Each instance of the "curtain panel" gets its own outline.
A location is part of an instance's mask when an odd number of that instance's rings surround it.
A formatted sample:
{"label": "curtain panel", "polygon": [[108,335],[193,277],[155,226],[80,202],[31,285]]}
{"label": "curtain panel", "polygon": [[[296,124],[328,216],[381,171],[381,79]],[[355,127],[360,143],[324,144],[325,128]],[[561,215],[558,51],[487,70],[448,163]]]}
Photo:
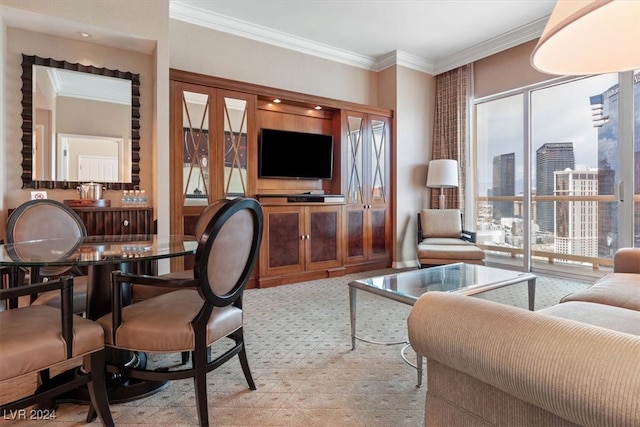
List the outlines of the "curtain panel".
{"label": "curtain panel", "polygon": [[[465,173],[467,121],[467,109],[469,64],[455,69],[451,70],[436,76],[436,93],[432,159],[453,159],[458,161],[459,188],[444,188],[446,199],[446,208],[462,209],[464,205],[464,194],[466,178]],[[439,200],[440,189],[433,188],[430,195],[430,207],[440,209]]]}

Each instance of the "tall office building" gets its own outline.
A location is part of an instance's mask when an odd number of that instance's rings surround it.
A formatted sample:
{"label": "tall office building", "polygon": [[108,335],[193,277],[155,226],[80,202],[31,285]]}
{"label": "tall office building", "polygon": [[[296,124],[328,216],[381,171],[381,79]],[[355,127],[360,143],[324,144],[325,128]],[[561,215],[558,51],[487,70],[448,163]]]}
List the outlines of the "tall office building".
{"label": "tall office building", "polygon": [[[560,200],[555,202],[555,217],[554,252],[561,254],[569,254],[590,257],[596,257],[598,253],[598,201],[566,201]],[[566,170],[554,172],[555,182],[555,188],[554,195],[558,197],[567,196],[594,196],[598,194],[598,170]]]}
{"label": "tall office building", "polygon": [[[559,171],[563,171],[568,168],[575,169],[575,160],[573,142],[562,142],[560,143],[545,143],[536,150],[536,196],[552,196],[555,190],[554,183],[554,172]],[[537,204],[536,217],[536,221],[539,227],[540,231],[553,233],[555,229],[554,224],[554,202],[539,201]]]}
{"label": "tall office building", "polygon": [[[511,197],[515,196],[515,153],[509,153],[496,156],[493,159],[493,185],[492,189],[493,196],[507,196]],[[514,214],[514,201],[496,201],[493,207],[493,219],[498,221],[503,218],[513,218]]]}
{"label": "tall office building", "polygon": [[[599,113],[594,116],[593,125],[598,128],[598,161],[599,175],[598,180],[599,188],[598,195],[615,195],[615,184],[619,179],[618,129],[619,123],[619,85],[616,84],[602,93],[591,97],[592,109]],[[618,202],[600,202],[598,208],[598,256],[603,257],[612,257],[619,246],[618,241]],[[637,113],[640,107],[640,73],[635,73],[633,80],[633,91],[634,103],[636,111],[634,125],[634,194],[640,194],[640,118]],[[634,236],[633,243],[636,247],[640,247],[640,210],[636,204],[634,211]]]}
{"label": "tall office building", "polygon": [[[618,128],[619,104],[619,86],[616,84],[601,94],[591,97],[592,111],[595,105],[599,106],[601,114],[594,116],[593,125],[598,128],[598,167],[599,171],[598,180],[598,195],[615,195],[615,184],[619,179]],[[598,202],[598,256],[607,258],[612,257],[618,247],[618,206],[616,202]],[[599,102],[594,105],[594,99]]]}

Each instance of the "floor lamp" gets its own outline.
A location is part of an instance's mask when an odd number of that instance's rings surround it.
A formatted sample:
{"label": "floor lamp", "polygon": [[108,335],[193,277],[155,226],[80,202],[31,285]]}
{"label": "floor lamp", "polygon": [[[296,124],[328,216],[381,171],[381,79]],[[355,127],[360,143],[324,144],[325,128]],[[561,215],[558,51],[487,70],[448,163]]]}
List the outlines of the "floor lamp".
{"label": "floor lamp", "polygon": [[432,188],[440,188],[439,203],[439,209],[445,209],[445,199],[444,188],[453,188],[458,187],[458,165],[457,160],[443,159],[429,161],[426,186]]}

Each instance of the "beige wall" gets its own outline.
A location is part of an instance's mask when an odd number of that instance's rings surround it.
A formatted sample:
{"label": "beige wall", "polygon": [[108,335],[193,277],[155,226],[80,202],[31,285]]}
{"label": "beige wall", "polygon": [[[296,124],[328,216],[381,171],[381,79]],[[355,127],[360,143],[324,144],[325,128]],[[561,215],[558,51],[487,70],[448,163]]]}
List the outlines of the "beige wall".
{"label": "beige wall", "polygon": [[[5,60],[7,73],[5,81],[5,95],[4,106],[7,119],[6,123],[7,141],[2,162],[7,175],[4,186],[6,192],[5,199],[6,207],[13,208],[30,199],[30,190],[21,188],[22,163],[21,75],[22,54],[33,55],[76,63],[86,64],[140,74],[141,86],[140,110],[141,120],[141,142],[140,187],[144,189],[151,187],[154,174],[153,167],[154,146],[152,136],[154,96],[152,92],[153,70],[151,56],[135,52],[76,41],[9,27],[7,31],[7,48]],[[47,190],[50,198],[60,200],[77,198],[77,190]],[[107,191],[104,196],[118,203],[120,199],[120,194]]]}
{"label": "beige wall", "polygon": [[425,186],[427,165],[431,155],[434,115],[435,91],[435,77],[403,67],[397,67],[396,148],[395,158],[396,168],[396,204],[395,211],[396,223],[395,230],[396,252],[394,256],[394,267],[417,266],[416,246],[417,242],[416,229],[416,216],[420,209],[428,206],[427,190]]}
{"label": "beige wall", "polygon": [[[151,201],[156,209],[156,216],[161,212],[168,212],[169,202],[167,191],[158,191],[158,188],[168,188],[169,178],[166,173],[159,174],[158,170],[168,170],[169,158],[169,135],[168,43],[169,0],[96,0],[85,2],[80,7],[78,0],[2,0],[0,7],[0,19],[3,31],[18,20],[17,27],[23,28],[22,20],[28,22],[26,26],[43,27],[78,24],[78,28],[93,33],[97,36],[87,43],[53,37],[37,37],[27,30],[25,39],[15,37],[10,43],[8,33],[0,51],[0,70],[7,70],[2,79],[3,87],[0,93],[0,108],[5,108],[0,134],[0,145],[3,155],[0,165],[0,174],[3,178],[0,193],[0,221],[4,222],[7,208],[12,207],[24,200],[28,193],[21,189],[20,172],[6,165],[21,164],[21,158],[16,160],[12,145],[21,138],[15,131],[21,120],[14,110],[20,103],[20,97],[14,86],[20,78],[20,71],[15,69],[15,53],[28,47],[32,54],[63,59],[72,62],[86,62],[90,60],[93,65],[141,73],[141,157],[143,161],[141,173],[141,186],[154,189],[149,193],[156,196]],[[96,40],[105,35],[115,42],[116,49],[98,45]],[[159,230],[168,231],[170,222],[166,216],[158,219]],[[51,193],[57,199],[70,196],[57,190]],[[106,197],[120,197],[107,191]],[[36,42],[31,37],[36,37],[40,41]],[[159,79],[165,83],[158,84]],[[147,54],[135,53],[142,51]]]}
{"label": "beige wall", "polygon": [[287,90],[364,104],[378,106],[377,87],[377,73],[304,54],[291,50],[228,34],[175,20],[170,20],[170,64],[172,68]]}
{"label": "beige wall", "polygon": [[530,61],[531,54],[537,43],[537,39],[509,49],[474,62],[474,97],[478,98],[499,93],[521,87],[548,80],[556,76],[541,73],[532,67]]}

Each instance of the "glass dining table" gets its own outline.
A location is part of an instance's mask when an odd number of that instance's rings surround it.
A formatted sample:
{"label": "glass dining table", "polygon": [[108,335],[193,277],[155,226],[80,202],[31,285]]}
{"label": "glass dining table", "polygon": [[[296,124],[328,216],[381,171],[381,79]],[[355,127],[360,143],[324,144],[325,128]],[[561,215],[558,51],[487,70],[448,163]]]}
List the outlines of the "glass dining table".
{"label": "glass dining table", "polygon": [[[199,244],[194,236],[168,235],[153,235],[128,235],[90,236],[82,238],[59,238],[0,244],[0,267],[25,268],[31,270],[31,277],[38,277],[37,270],[42,267],[61,266],[71,266],[85,269],[87,273],[87,302],[86,317],[95,320],[111,311],[111,297],[112,293],[110,279],[113,270],[150,273],[150,264],[157,260],[194,254]],[[111,403],[130,401],[159,391],[164,385],[147,382],[130,382],[125,379],[112,379],[109,390],[109,398]],[[113,351],[108,355],[109,363],[146,363],[144,357]],[[89,395],[81,392],[59,400],[86,402]],[[126,300],[126,290],[123,294]]]}

